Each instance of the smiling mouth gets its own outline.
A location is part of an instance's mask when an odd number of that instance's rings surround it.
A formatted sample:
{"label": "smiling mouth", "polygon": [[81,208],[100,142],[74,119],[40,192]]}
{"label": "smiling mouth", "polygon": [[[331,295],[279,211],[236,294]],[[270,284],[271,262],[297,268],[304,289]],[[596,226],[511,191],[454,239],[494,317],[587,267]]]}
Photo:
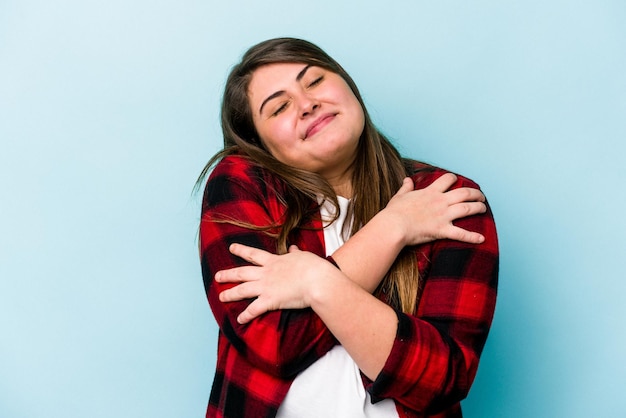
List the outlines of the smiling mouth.
{"label": "smiling mouth", "polygon": [[337,114],[331,113],[333,114],[328,114],[321,117],[312,123],[308,128],[305,133],[304,140],[314,135],[332,121]]}

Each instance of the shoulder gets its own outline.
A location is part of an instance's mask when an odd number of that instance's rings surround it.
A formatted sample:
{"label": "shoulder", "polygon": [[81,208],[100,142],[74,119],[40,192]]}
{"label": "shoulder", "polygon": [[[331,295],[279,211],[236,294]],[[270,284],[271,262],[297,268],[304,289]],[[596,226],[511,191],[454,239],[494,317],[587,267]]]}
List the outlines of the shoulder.
{"label": "shoulder", "polygon": [[211,171],[208,177],[207,188],[215,184],[225,184],[238,185],[246,188],[265,187],[270,186],[274,188],[280,183],[279,179],[267,169],[244,155],[234,154],[225,157],[219,161]]}
{"label": "shoulder", "polygon": [[[451,248],[455,249],[463,248],[467,249],[466,254],[489,253],[497,257],[498,253],[498,242],[494,216],[488,201],[486,201],[487,208],[486,212],[458,219],[454,221],[455,225],[467,230],[482,233],[485,237],[485,242],[478,245],[461,243],[451,240],[438,240],[433,245],[437,248]],[[411,175],[415,185],[415,189],[421,189],[427,187],[434,181],[446,173],[451,173],[451,171],[437,167],[422,163],[414,163]],[[465,187],[480,189],[479,185],[475,181],[453,172],[457,176],[457,180],[449,189],[454,189]]]}
{"label": "shoulder", "polygon": [[255,199],[259,199],[263,194],[267,178],[262,169],[247,157],[240,155],[229,155],[220,160],[214,167],[208,177],[205,187],[203,199],[205,205],[209,203],[213,204],[221,202]]}
{"label": "shoulder", "polygon": [[470,179],[457,173],[452,172],[448,170],[421,162],[411,162],[411,177],[415,185],[415,189],[421,189],[427,187],[437,179],[447,173],[452,173],[457,176],[457,180],[451,188],[453,189],[461,187],[471,187],[481,189],[477,183]]}
{"label": "shoulder", "polygon": [[226,175],[226,176],[243,177],[250,174],[250,172],[260,168],[250,159],[242,155],[228,155],[219,161],[212,170],[209,176],[209,181],[213,178]]}
{"label": "shoulder", "polygon": [[[280,205],[283,188],[281,181],[268,170],[244,155],[227,155],[215,165],[208,178],[203,195],[203,210],[220,205],[239,205],[245,202],[252,202],[256,205],[275,209],[276,213],[281,213]],[[234,210],[230,206],[229,211]]]}

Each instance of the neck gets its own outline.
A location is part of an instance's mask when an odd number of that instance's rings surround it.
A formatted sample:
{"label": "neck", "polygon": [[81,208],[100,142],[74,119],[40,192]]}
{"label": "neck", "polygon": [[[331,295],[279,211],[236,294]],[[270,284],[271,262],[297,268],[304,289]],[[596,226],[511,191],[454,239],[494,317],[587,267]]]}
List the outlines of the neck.
{"label": "neck", "polygon": [[337,195],[350,199],[352,198],[353,192],[352,181],[352,177],[353,171],[351,163],[345,170],[337,171],[331,174],[329,173],[322,174],[326,179],[334,190]]}
{"label": "neck", "polygon": [[350,199],[352,198],[353,191],[351,179],[337,182],[329,181],[336,194],[345,198]]}

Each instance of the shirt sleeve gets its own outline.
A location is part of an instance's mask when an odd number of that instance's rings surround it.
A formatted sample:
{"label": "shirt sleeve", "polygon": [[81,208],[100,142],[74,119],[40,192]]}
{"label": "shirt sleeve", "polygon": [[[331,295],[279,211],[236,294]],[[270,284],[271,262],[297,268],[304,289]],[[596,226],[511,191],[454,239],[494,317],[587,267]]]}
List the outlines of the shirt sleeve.
{"label": "shirt sleeve", "polygon": [[[416,315],[409,315],[398,311],[398,330],[391,352],[383,369],[375,381],[369,383],[367,388],[373,399],[392,398],[403,408],[422,414],[433,414],[451,407],[466,397],[477,370],[479,360],[492,320],[496,301],[499,253],[495,225],[492,213],[489,207],[486,213],[464,218],[454,223],[462,228],[483,233],[486,242],[478,245],[448,240],[440,240],[430,244],[417,247],[417,255],[426,266],[424,270],[420,269],[421,292]],[[455,187],[478,187],[474,182],[460,177]]]}
{"label": "shirt sleeve", "polygon": [[[219,301],[219,293],[235,284],[219,284],[212,279],[218,271],[248,264],[242,259],[231,254],[228,250],[230,244],[239,243],[276,253],[277,241],[272,232],[248,227],[251,225],[265,227],[279,223],[280,203],[264,178],[262,170],[253,166],[241,157],[225,157],[211,173],[205,190],[200,228],[200,252],[203,277],[209,303],[220,330],[233,347],[255,367],[271,375],[279,377],[292,377],[310,365],[334,346],[337,342],[321,320],[311,309],[295,310],[281,310],[269,312],[244,325],[238,324],[236,318],[252,300],[224,303]],[[323,242],[316,248],[307,247],[306,242],[297,242],[302,249],[317,252],[323,251]]]}

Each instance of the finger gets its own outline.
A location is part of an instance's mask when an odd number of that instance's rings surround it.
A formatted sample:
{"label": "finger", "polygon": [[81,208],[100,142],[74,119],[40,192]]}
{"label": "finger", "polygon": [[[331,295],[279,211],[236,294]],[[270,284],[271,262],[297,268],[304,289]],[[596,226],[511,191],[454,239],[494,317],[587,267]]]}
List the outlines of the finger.
{"label": "finger", "polygon": [[484,242],[485,238],[481,233],[469,231],[452,225],[445,230],[445,238],[467,243],[474,244],[480,244]]}
{"label": "finger", "polygon": [[219,297],[220,302],[234,302],[257,297],[260,293],[256,282],[248,282],[239,284],[229,289],[220,292]]}
{"label": "finger", "polygon": [[414,190],[414,185],[413,180],[409,177],[405,177],[400,188],[396,193],[395,196],[401,195]]}
{"label": "finger", "polygon": [[242,266],[220,271],[215,274],[215,278],[216,282],[221,283],[238,283],[243,282],[254,281],[259,279],[259,267],[255,266]]}
{"label": "finger", "polygon": [[242,258],[247,261],[252,263],[256,265],[265,265],[273,255],[273,254],[263,250],[241,244],[234,243],[230,245],[229,250],[232,254]]}
{"label": "finger", "polygon": [[461,218],[486,212],[486,205],[482,202],[465,202],[452,205],[447,209],[447,215],[450,216],[450,221]]}
{"label": "finger", "polygon": [[266,307],[264,302],[260,297],[249,304],[247,308],[237,317],[237,322],[240,324],[245,324],[249,322],[255,318],[271,310],[267,307]]}
{"label": "finger", "polygon": [[453,203],[475,201],[483,202],[486,200],[484,195],[481,190],[474,188],[464,187],[445,192],[446,197],[449,203]]}
{"label": "finger", "polygon": [[428,186],[427,189],[432,189],[437,191],[444,192],[448,190],[457,180],[457,176],[452,173],[445,173]]}
{"label": "finger", "polygon": [[291,245],[288,250],[289,253],[300,251],[299,247],[296,245]]}

